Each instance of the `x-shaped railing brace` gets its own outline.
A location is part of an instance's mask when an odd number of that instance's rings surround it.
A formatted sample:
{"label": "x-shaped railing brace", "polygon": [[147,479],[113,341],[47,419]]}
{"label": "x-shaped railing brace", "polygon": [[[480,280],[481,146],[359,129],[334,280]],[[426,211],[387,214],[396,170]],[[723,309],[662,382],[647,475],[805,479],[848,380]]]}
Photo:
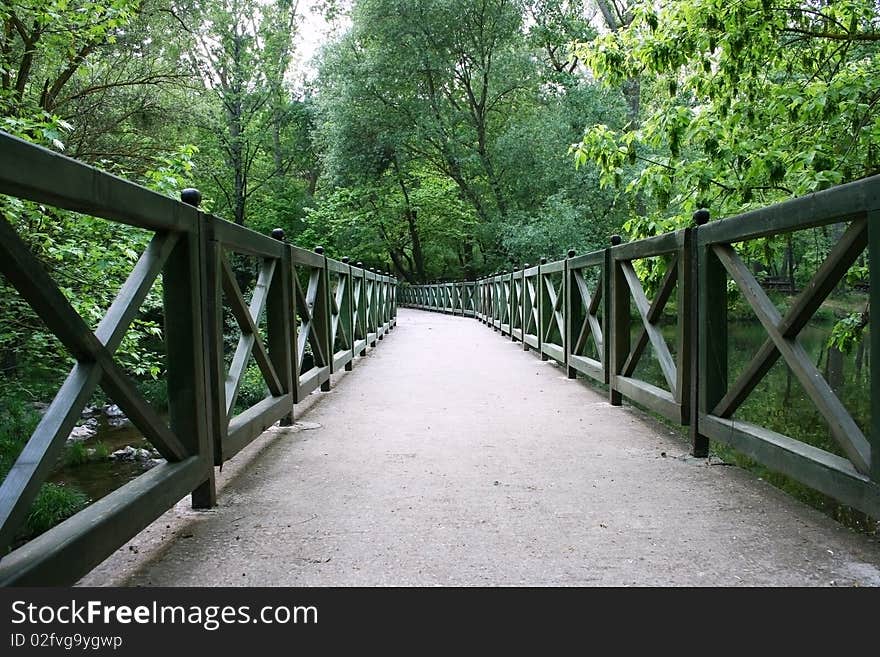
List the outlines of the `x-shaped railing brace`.
{"label": "x-shaped railing brace", "polygon": [[858,471],[866,474],[870,471],[871,447],[861,430],[813,363],[798,339],[799,333],[861,253],[867,244],[867,220],[857,219],[852,222],[844,234],[783,318],[744,263],[730,245],[713,245],[712,250],[734,280],[769,336],[750,363],[712,413],[722,417],[730,417],[769,370],[781,355],[828,424],[832,435]]}
{"label": "x-shaped railing brace", "polygon": [[275,259],[265,259],[261,268],[249,306],[245,301],[225,253],[221,253],[221,277],[223,290],[233,315],[241,331],[240,337],[225,382],[225,396],[227,421],[232,419],[237,398],[249,358],[252,354],[272,395],[279,396],[284,394],[283,387],[272,363],[258,329],[258,325],[263,314],[276,264]]}
{"label": "x-shaped railing brace", "polygon": [[99,384],[165,459],[180,462],[188,456],[187,450],[145,400],[135,385],[112,358],[154,282],[180,238],[176,233],[156,234],[138,261],[94,333],[63,294],[5,217],[0,216],[0,270],[50,330],[70,352],[77,361],[0,487],[0,550],[10,544],[44,481],[54,465],[65,441],[95,389]]}
{"label": "x-shaped railing brace", "polygon": [[600,360],[604,365],[603,336],[601,325],[597,316],[602,297],[602,274],[600,274],[596,285],[596,295],[592,296],[581,271],[575,270],[573,276],[583,304],[586,311],[586,315],[580,329],[578,337],[571,351],[572,354],[579,355],[583,351],[588,335],[591,335]]}

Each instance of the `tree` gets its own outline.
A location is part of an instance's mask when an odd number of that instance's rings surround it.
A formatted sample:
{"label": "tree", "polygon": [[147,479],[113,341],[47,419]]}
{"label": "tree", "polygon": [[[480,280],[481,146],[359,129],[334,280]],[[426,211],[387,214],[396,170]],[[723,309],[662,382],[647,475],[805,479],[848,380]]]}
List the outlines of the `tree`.
{"label": "tree", "polygon": [[295,32],[297,3],[284,0],[265,5],[253,0],[216,0],[210,4],[196,36],[198,46],[192,56],[194,68],[213,97],[202,105],[207,120],[201,124],[208,148],[203,150],[206,156],[219,153],[220,161],[207,164],[214,190],[220,194],[218,210],[226,209],[237,224],[244,225],[248,202],[259,189],[286,174],[293,165],[294,157],[281,141],[293,115],[283,81],[290,65],[290,42]]}
{"label": "tree", "polygon": [[[628,133],[599,124],[589,128],[576,154],[579,162],[593,161],[601,167],[605,184],[621,183],[630,191],[640,191],[655,201],[653,221],[669,217],[664,226],[683,224],[696,206],[711,207],[717,217],[877,172],[880,129],[876,12],[873,2],[823,4],[748,0],[731,5],[715,0],[675,0],[657,11],[650,2],[634,5],[632,25],[584,45],[580,51],[597,75],[611,85],[638,73],[655,79],[639,130]],[[626,170],[627,161],[641,161],[643,168]]]}

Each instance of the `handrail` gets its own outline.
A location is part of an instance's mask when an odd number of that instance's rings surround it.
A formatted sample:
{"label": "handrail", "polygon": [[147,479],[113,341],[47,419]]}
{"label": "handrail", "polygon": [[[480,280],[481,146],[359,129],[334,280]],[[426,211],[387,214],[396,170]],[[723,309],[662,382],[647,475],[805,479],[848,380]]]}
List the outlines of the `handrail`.
{"label": "handrail", "polygon": [[[0,193],[155,231],[154,236],[95,332],[79,316],[4,215],[0,214],[0,271],[77,361],[0,488],[0,553],[10,545],[93,391],[99,384],[167,461],[157,466],[0,559],[0,584],[68,584],[74,582],[190,492],[197,509],[215,505],[214,467],[223,464],[275,422],[292,423],[294,405],[315,389],[329,390],[331,374],[351,367],[355,356],[363,355],[396,326],[396,278],[326,257],[319,247],[314,253],[286,243],[279,229],[269,237],[198,210],[199,194],[187,189],[179,202],[66,157],[0,132]],[[163,279],[169,422],[165,423],[114,359],[115,351],[159,274]],[[237,412],[238,391],[250,361],[255,361],[269,392],[265,398]],[[230,257],[254,260],[260,273],[249,299],[238,283]],[[229,367],[224,358],[224,305],[230,310],[241,333]]]}
{"label": "handrail", "polygon": [[[619,406],[624,397],[689,428],[693,455],[708,456],[709,439],[728,445],[764,465],[874,517],[880,517],[880,410],[872,409],[870,431],[863,432],[801,347],[797,336],[865,248],[868,253],[871,314],[869,320],[871,400],[880,399],[880,175],[710,223],[707,211],[696,212],[693,227],[624,244],[615,236],[610,247],[579,256],[570,250],[567,258],[483,277],[472,282],[401,287],[401,305],[452,313],[449,306],[431,302],[441,285],[474,289],[474,316],[485,325],[566,368],[569,379],[580,373],[608,387],[609,402]],[[781,316],[737,254],[736,243],[842,222],[849,221],[849,227],[785,315]],[[843,452],[844,457],[749,422],[731,418],[779,358],[787,364],[829,426],[829,433]],[[765,329],[766,340],[736,381],[728,382],[727,324],[728,284],[731,280]],[[650,301],[633,263],[649,258],[663,258],[666,271]],[[668,301],[676,298],[674,357],[660,331],[660,320]],[[660,369],[662,384],[636,378],[636,366],[648,351]],[[631,304],[635,305],[639,330],[632,336]]]}

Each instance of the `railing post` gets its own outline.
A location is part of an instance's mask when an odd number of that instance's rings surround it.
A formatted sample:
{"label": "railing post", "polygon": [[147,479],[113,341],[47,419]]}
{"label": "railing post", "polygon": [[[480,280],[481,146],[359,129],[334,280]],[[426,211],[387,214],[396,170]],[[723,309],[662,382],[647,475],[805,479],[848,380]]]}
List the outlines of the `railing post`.
{"label": "railing post", "polygon": [[381,271],[377,271],[377,306],[376,310],[377,314],[377,334],[379,342],[384,339],[387,296],[387,290],[385,276]]}
{"label": "railing post", "polygon": [[[696,419],[699,420],[699,414],[709,414],[723,397],[727,389],[728,367],[727,304],[727,275],[724,266],[714,253],[710,245],[702,246],[697,238],[697,283],[699,292],[698,309],[697,343],[699,354],[696,373],[691,374],[698,380],[697,392],[698,408]],[[709,439],[699,433],[699,422],[696,428],[692,430],[695,454],[708,455]],[[701,225],[710,220],[708,211],[695,213],[695,220]]]}
{"label": "railing post", "polygon": [[515,268],[513,268],[507,277],[507,310],[508,328],[511,341],[515,341],[514,330],[514,324],[515,292],[514,282],[515,274]]}
{"label": "railing post", "polygon": [[606,338],[610,343],[610,351],[608,364],[609,390],[610,404],[617,406],[622,405],[622,395],[615,387],[616,376],[621,372],[630,350],[630,299],[629,292],[622,268],[616,263],[612,253],[613,247],[622,244],[622,239],[617,234],[611,237],[612,249],[608,249],[607,268],[607,276],[610,280],[610,293],[607,298],[606,310],[610,316],[610,331]]}
{"label": "railing post", "polygon": [[[205,462],[205,480],[191,493],[192,508],[210,508],[216,505],[216,490],[214,474],[215,437],[211,429],[208,412],[211,401],[210,369],[206,342],[211,321],[211,311],[203,302],[208,282],[206,273],[209,245],[205,228],[206,216],[200,212],[197,232],[183,235],[166,261],[163,271],[163,302],[165,322],[168,398],[170,428],[192,455],[199,455]],[[197,209],[202,197],[196,189],[182,190],[181,200]]]}
{"label": "railing post", "polygon": [[[880,398],[880,210],[868,212],[867,218],[868,230],[869,290],[869,324],[868,328],[870,340],[870,373],[871,399],[876,403]],[[869,438],[871,446],[871,462],[870,475],[873,481],[880,482],[880,410],[873,408],[871,414],[871,424]]]}
{"label": "railing post", "polygon": [[693,264],[694,250],[693,246],[695,228],[685,228],[678,256],[677,289],[677,299],[678,341],[676,353],[676,400],[680,405],[679,422],[683,425],[689,425],[692,418],[691,408],[693,404],[692,369],[691,364],[693,360],[695,315]]}
{"label": "railing post", "polygon": [[[266,313],[269,357],[283,387],[284,392],[293,396],[293,337],[294,333],[292,324],[295,320],[292,304],[293,297],[291,284],[293,276],[290,249],[284,241],[285,234],[282,228],[276,228],[271,233],[272,237],[284,244],[283,253],[276,266],[267,298]],[[281,426],[291,426],[294,421],[292,400],[290,412],[280,420]]]}
{"label": "railing post", "polygon": [[365,357],[367,353],[367,342],[369,331],[369,324],[367,288],[366,271],[362,262],[359,261],[356,266],[360,271],[361,281],[358,308],[358,320],[363,334],[364,346],[358,356]]}
{"label": "railing post", "polygon": [[700,343],[700,264],[698,240],[700,226],[708,222],[710,217],[708,210],[698,210],[693,215],[694,225],[690,233],[689,247],[687,251],[689,260],[689,291],[685,296],[690,298],[689,318],[690,328],[690,342],[688,359],[690,419],[689,433],[692,445],[692,456],[703,458],[708,457],[709,439],[699,433],[699,420],[700,408],[699,404],[700,352],[701,348]]}
{"label": "railing post", "polygon": [[538,330],[538,352],[542,361],[549,361],[549,356],[543,352],[543,342],[547,325],[549,324],[549,317],[545,317],[545,286],[543,278],[543,265],[547,264],[547,257],[541,257],[539,263],[537,279],[538,321],[537,332]]}
{"label": "railing post", "polygon": [[[344,296],[348,299],[346,311],[347,324],[343,324],[343,327],[348,333],[352,356],[350,360],[344,365],[344,371],[353,371],[353,361],[356,354],[354,348],[356,340],[355,333],[355,326],[357,318],[355,316],[354,293],[355,289],[352,269],[349,257],[345,256],[340,260],[347,268],[348,271],[346,281],[348,294]],[[339,322],[343,322],[341,316]]]}
{"label": "railing post", "polygon": [[[328,361],[326,365],[330,367],[330,373],[333,374],[333,347],[330,343],[330,302],[329,279],[327,260],[322,246],[318,246],[313,250],[323,258],[323,264],[319,280],[319,287],[313,311],[313,320],[317,338],[321,342]],[[329,378],[320,385],[321,392],[330,392],[331,386]]]}
{"label": "railing post", "polygon": [[521,270],[521,295],[519,313],[520,313],[521,331],[521,340],[524,352],[528,350],[528,346],[526,340],[527,315],[526,314],[528,298],[526,271],[529,267],[529,263],[524,263]]}
{"label": "railing post", "polygon": [[570,268],[569,262],[576,254],[575,250],[571,249],[567,252],[567,258],[565,262],[564,277],[564,292],[565,296],[563,305],[565,333],[563,337],[564,356],[567,374],[567,378],[576,380],[577,372],[570,364],[570,359],[573,341],[573,333],[575,324],[574,313],[575,303],[572,295],[575,290],[573,282],[573,274]]}

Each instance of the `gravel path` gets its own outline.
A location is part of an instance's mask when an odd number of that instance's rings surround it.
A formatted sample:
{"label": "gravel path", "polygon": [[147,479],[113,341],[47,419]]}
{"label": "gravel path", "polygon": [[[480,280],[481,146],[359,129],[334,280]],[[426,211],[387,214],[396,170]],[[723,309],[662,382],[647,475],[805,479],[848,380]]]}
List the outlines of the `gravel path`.
{"label": "gravel path", "polygon": [[563,369],[535,357],[473,320],[401,308],[397,328],[290,429],[271,429],[224,488],[217,510],[191,513],[181,505],[86,578],[82,583],[166,586],[247,585],[321,586],[328,585],[880,585],[880,542],[846,529],[744,471],[688,457],[686,443],[634,409],[613,407],[584,383],[566,380]]}

